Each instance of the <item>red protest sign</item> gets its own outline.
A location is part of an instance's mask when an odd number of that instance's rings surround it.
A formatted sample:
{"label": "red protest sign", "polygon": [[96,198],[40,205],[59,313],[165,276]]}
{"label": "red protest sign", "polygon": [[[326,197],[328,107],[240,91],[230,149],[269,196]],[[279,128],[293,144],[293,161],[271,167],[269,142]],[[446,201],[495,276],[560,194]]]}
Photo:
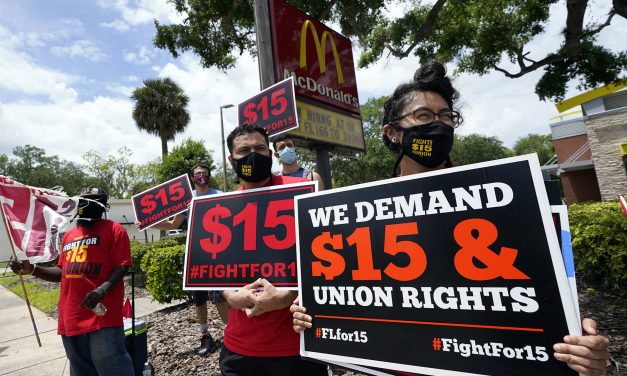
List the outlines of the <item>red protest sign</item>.
{"label": "red protest sign", "polygon": [[239,124],[257,124],[263,126],[270,137],[299,127],[294,92],[293,79],[290,77],[262,91],[253,97],[239,104],[238,109]]}
{"label": "red protest sign", "polygon": [[188,210],[188,206],[193,196],[190,182],[187,174],[185,174],[142,192],[131,197],[136,220],[140,223],[139,229],[143,230],[155,224],[163,221],[175,215]]}
{"label": "red protest sign", "polygon": [[353,186],[296,197],[295,208],[298,238],[299,293],[302,304],[313,318],[313,328],[302,334],[301,355],[312,358],[422,374],[525,375],[533,374],[572,375],[574,371],[551,356],[553,344],[561,342],[565,334],[580,334],[579,323],[536,155],[528,155]]}
{"label": "red protest sign", "polygon": [[212,196],[194,198],[191,211],[184,266],[184,289],[222,290],[239,288],[259,278],[266,278],[275,286],[295,289],[297,285],[295,247],[294,196],[313,192],[317,189],[315,181],[226,193]]}

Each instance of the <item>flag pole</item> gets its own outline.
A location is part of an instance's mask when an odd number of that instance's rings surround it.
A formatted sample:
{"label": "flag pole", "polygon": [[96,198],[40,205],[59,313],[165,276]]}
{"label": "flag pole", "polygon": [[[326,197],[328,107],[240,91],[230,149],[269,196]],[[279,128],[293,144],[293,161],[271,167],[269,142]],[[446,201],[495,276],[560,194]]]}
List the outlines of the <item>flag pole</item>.
{"label": "flag pole", "polygon": [[[30,303],[24,281],[22,273],[18,273],[21,286],[23,291],[24,297],[29,313],[33,327],[36,339],[38,343],[39,347],[42,347],[41,341],[39,335],[37,327],[32,311]],[[13,256],[16,262],[20,262],[16,254],[14,242],[11,236],[9,229],[9,223],[4,211],[3,202],[0,201],[0,213],[2,217],[5,224],[5,229],[10,243]]]}

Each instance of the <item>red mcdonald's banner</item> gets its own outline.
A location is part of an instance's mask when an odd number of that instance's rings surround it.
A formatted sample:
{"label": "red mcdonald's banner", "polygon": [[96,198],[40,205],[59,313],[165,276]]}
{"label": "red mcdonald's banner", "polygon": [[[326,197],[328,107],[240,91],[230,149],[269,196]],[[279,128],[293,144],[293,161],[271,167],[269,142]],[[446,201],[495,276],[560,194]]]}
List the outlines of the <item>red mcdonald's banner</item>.
{"label": "red mcdonald's banner", "polygon": [[359,115],[359,104],[351,41],[340,34],[280,0],[269,0],[270,9],[275,73],[275,81],[278,82],[293,76],[296,94]]}

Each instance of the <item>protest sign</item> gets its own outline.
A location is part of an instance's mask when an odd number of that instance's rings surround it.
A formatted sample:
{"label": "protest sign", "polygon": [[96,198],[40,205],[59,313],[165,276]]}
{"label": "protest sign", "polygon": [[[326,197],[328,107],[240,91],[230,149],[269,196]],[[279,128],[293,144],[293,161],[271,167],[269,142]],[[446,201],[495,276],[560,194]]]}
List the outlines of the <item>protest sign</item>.
{"label": "protest sign", "polygon": [[312,328],[301,336],[301,355],[323,360],[432,375],[524,375],[533,374],[574,375],[572,370],[551,356],[553,343],[561,342],[565,333],[579,334],[580,330],[536,156],[529,155],[381,181],[296,197],[300,294],[302,302],[314,319]]}
{"label": "protest sign", "polygon": [[275,286],[296,290],[297,285],[295,243],[294,196],[316,192],[317,182],[300,183],[245,190],[209,196],[195,197],[192,204],[184,264],[184,290],[214,290],[237,289],[260,278],[268,279]]}
{"label": "protest sign", "polygon": [[[551,205],[551,211],[555,225],[556,233],[560,247],[565,268],[570,288],[571,293],[577,314],[578,322],[582,322],[579,313],[578,295],[576,283],[573,254],[569,227],[567,205]],[[387,370],[355,365],[348,363],[332,363],[338,366],[376,376],[401,375],[412,375],[414,374],[399,371]]]}
{"label": "protest sign", "polygon": [[293,78],[290,77],[262,91],[251,98],[243,102],[238,105],[238,116],[240,126],[246,124],[255,124],[263,126],[270,137],[299,127],[294,91],[294,87]]}
{"label": "protest sign", "polygon": [[175,215],[183,212],[187,210],[193,196],[191,186],[188,175],[185,174],[142,192],[131,197],[136,220],[140,223],[139,229],[143,230],[167,219]]}

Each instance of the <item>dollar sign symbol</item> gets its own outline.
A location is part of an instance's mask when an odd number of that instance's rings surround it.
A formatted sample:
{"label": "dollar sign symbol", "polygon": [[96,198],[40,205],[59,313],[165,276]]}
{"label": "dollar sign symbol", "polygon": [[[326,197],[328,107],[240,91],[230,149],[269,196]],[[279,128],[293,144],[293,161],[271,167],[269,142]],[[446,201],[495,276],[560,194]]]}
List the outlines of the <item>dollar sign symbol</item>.
{"label": "dollar sign symbol", "polygon": [[247,120],[243,123],[246,124],[252,124],[256,123],[257,119],[257,113],[253,109],[257,106],[253,103],[248,103],[244,109],[244,115]]}
{"label": "dollar sign symbol", "polygon": [[142,209],[142,213],[149,214],[151,214],[154,209],[156,208],[156,204],[153,199],[154,196],[152,194],[148,194],[143,197],[140,201],[141,206],[145,208]]}
{"label": "dollar sign symbol", "polygon": [[216,254],[225,250],[231,244],[231,232],[229,227],[220,223],[220,219],[231,217],[231,212],[229,209],[218,204],[213,208],[206,212],[203,218],[203,228],[213,236],[200,240],[200,246],[205,252],[210,253],[213,259],[216,259]]}
{"label": "dollar sign symbol", "polygon": [[338,234],[331,236],[330,232],[323,232],[312,241],[311,248],[313,255],[317,258],[329,264],[327,267],[320,261],[316,261],[312,262],[312,276],[317,277],[324,275],[325,280],[332,280],[337,276],[343,273],[345,269],[345,261],[342,255],[331,250],[326,249],[325,246],[329,245],[334,249],[342,249],[343,245],[342,236]]}

